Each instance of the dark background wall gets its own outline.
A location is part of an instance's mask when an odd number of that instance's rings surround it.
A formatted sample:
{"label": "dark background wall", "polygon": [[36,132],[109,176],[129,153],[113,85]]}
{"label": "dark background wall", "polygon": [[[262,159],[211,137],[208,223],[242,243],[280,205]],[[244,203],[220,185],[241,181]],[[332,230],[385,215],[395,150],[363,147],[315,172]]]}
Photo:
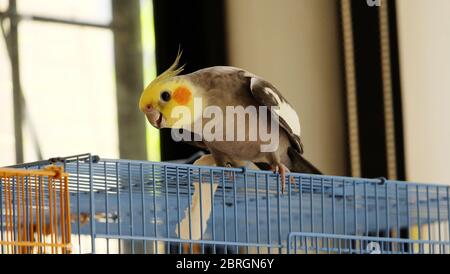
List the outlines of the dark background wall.
{"label": "dark background wall", "polygon": [[[168,0],[153,0],[154,9],[156,44],[156,53],[157,71],[160,73],[167,69],[173,62],[176,56],[179,46],[183,51],[183,56],[181,62],[186,64],[184,73],[188,73],[205,67],[217,65],[227,65],[227,60],[225,34],[225,25],[224,2],[221,0],[210,1],[210,0],[186,1]],[[170,129],[163,129],[161,132],[161,158],[163,161],[190,157],[198,149],[194,147],[181,143],[174,142],[171,137]]]}
{"label": "dark background wall", "polygon": [[[185,73],[216,65],[232,65],[245,68],[268,79],[281,89],[299,113],[308,157],[328,174],[351,175],[347,167],[349,139],[344,132],[349,131],[345,108],[344,66],[339,64],[344,54],[344,46],[340,31],[343,1],[293,1],[287,0],[282,2],[266,0],[250,1],[217,0],[213,1],[203,0],[195,1],[153,0],[155,24],[157,72],[161,73],[172,64],[179,47],[183,50],[182,63],[186,63]],[[349,0],[351,12],[352,39],[357,101],[359,162],[360,172],[352,175],[367,177],[388,177],[388,169],[395,165],[397,180],[405,177],[404,166],[402,126],[396,21],[395,1],[388,1],[390,48],[390,68],[391,74],[387,76],[392,83],[393,110],[396,150],[396,163],[388,163],[384,84],[383,80],[379,7],[369,7],[365,1]],[[176,143],[171,138],[170,129],[163,129],[161,133],[161,157],[163,161],[187,158],[199,149],[182,143]],[[336,136],[330,139],[330,127],[337,123],[339,127],[331,132]],[[335,35],[327,40],[330,35],[327,31],[332,31]],[[322,58],[327,54],[333,54],[332,58]],[[332,87],[322,84],[331,82]],[[323,43],[327,44],[330,48],[326,48]]]}
{"label": "dark background wall", "polygon": [[[391,82],[392,87],[391,94],[393,102],[393,119],[394,133],[386,131],[387,118],[384,107],[386,99],[384,93],[382,48],[380,28],[380,7],[370,7],[363,1],[351,0],[351,9],[353,33],[355,72],[358,114],[360,159],[361,175],[365,177],[388,177],[389,163],[396,171],[396,179],[405,179],[403,139],[403,131],[400,88],[396,14],[396,8],[395,1],[384,1],[382,9],[387,7],[390,57],[389,68],[390,73],[384,76]],[[396,162],[388,163],[387,139],[386,134],[394,134]]]}

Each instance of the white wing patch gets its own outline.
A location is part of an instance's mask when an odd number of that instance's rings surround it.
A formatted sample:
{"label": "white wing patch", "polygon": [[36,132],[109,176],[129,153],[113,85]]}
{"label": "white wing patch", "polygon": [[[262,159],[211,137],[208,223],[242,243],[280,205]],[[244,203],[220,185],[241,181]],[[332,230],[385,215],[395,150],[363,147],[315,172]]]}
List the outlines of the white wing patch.
{"label": "white wing patch", "polygon": [[281,117],[282,117],[292,130],[294,134],[300,137],[301,135],[301,130],[299,118],[296,111],[286,102],[283,102],[278,95],[278,94],[271,89],[265,86],[264,91],[265,93],[274,97],[277,102],[279,109],[274,109],[275,112]]}
{"label": "white wing patch", "polygon": [[247,71],[244,71],[244,76],[247,77],[251,78],[251,82],[252,81],[254,80],[252,79],[259,78],[258,76],[254,74]]}

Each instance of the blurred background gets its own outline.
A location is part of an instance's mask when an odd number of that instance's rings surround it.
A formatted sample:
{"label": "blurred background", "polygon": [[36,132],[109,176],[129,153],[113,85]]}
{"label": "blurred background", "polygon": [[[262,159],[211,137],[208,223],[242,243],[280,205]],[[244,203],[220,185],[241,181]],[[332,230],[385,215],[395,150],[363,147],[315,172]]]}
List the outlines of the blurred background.
{"label": "blurred background", "polygon": [[137,106],[141,91],[158,73],[164,71],[173,61],[179,46],[184,50],[182,62],[186,64],[186,73],[212,65],[230,65],[244,68],[271,81],[294,106],[300,117],[306,157],[326,174],[372,177],[450,184],[450,4],[448,0],[229,0],[199,0],[195,1],[153,0],[0,0],[1,35],[0,40],[0,166],[88,152],[109,158],[144,159],[155,161],[169,161],[188,158],[196,152],[195,148],[171,140],[169,131],[150,128]]}

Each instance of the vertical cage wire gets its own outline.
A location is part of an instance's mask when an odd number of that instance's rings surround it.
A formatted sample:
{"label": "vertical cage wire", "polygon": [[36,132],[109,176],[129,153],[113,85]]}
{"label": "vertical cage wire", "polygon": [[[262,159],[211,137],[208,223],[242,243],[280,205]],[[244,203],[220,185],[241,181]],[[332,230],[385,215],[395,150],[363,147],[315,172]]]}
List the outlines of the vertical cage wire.
{"label": "vertical cage wire", "polygon": [[[450,243],[433,240],[416,240],[396,238],[376,237],[341,235],[324,234],[308,233],[294,232],[289,234],[288,238],[289,244],[288,249],[290,254],[417,254],[416,249],[425,250],[424,254],[433,254],[434,250],[438,250],[439,246],[443,246],[448,250]],[[294,243],[298,243],[296,246]]]}
{"label": "vertical cage wire", "polygon": [[62,168],[54,166],[49,166],[44,169],[30,170],[7,168],[0,168],[0,208],[1,214],[0,219],[0,254],[28,254],[39,253],[66,254],[71,252],[71,220],[72,216],[70,211],[69,188],[68,174],[64,172]]}
{"label": "vertical cage wire", "polygon": [[[37,169],[50,163],[64,166],[68,174],[68,191],[71,200],[70,209],[74,213],[71,224],[74,253],[220,253],[225,254],[260,253],[368,253],[367,246],[380,246],[382,253],[450,253],[449,242],[450,228],[448,224],[450,213],[449,188],[445,186],[402,182],[382,179],[367,179],[301,174],[289,174],[286,179],[286,189],[281,192],[281,177],[271,172],[237,168],[206,167],[180,164],[125,160],[103,159],[87,154],[50,161],[26,164],[20,168]],[[1,218],[2,228],[5,232],[4,225],[6,219]],[[2,203],[2,212],[6,212],[6,206]],[[0,195],[5,200],[5,190]]]}

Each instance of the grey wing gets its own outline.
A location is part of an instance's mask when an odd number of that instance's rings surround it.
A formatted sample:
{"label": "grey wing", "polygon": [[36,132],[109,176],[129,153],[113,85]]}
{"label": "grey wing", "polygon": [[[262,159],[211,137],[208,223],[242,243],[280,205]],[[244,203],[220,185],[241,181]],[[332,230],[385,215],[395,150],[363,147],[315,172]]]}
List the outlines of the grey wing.
{"label": "grey wing", "polygon": [[250,91],[257,102],[261,105],[270,107],[271,106],[275,106],[280,107],[278,111],[271,109],[271,113],[279,116],[279,122],[281,127],[285,130],[289,137],[292,146],[301,154],[303,154],[303,147],[300,136],[300,125],[298,115],[292,107],[277,89],[272,84],[261,78],[242,70],[243,76],[247,78]]}
{"label": "grey wing", "polygon": [[208,150],[207,146],[205,145],[203,141],[182,141],[187,144],[204,150]]}
{"label": "grey wing", "polygon": [[205,145],[203,141],[196,141],[198,138],[196,140],[195,136],[197,135],[189,131],[190,135],[191,135],[189,140],[191,140],[192,141],[183,140],[183,142],[190,145],[204,150],[208,150],[207,146]]}

